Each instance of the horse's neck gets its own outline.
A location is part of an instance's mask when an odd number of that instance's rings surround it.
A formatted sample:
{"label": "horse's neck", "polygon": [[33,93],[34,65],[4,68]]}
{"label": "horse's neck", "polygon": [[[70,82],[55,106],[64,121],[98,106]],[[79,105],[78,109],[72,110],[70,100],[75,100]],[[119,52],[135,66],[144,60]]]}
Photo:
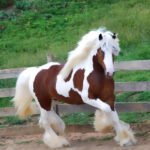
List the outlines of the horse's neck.
{"label": "horse's neck", "polygon": [[98,58],[96,54],[93,58],[93,70],[104,75],[105,72],[103,68],[98,61]]}
{"label": "horse's neck", "polygon": [[92,52],[87,59],[82,62],[81,64],[77,65],[74,69],[74,71],[80,69],[86,69],[84,70],[88,73],[92,73],[90,72],[97,71],[95,72],[102,74],[100,75],[104,75],[104,71],[103,67],[99,64],[97,55],[97,51],[93,52]]}

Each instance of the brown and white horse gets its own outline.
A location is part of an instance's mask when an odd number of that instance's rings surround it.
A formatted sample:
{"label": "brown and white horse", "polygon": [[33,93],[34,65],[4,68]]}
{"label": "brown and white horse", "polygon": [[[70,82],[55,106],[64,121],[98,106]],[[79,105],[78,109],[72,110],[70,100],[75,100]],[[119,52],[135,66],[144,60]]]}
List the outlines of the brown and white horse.
{"label": "brown and white horse", "polygon": [[131,145],[136,143],[133,133],[129,125],[119,120],[119,118],[114,106],[115,99],[114,90],[114,82],[112,77],[114,73],[114,67],[113,65],[114,55],[118,55],[120,50],[119,45],[119,41],[115,33],[113,33],[100,28],[100,29],[92,31],[82,37],[76,49],[72,51],[69,55],[67,63],[65,65],[60,63],[52,62],[39,67],[33,67],[29,68],[22,72],[18,78],[16,86],[16,92],[15,96],[13,100],[15,105],[17,109],[17,114],[22,118],[26,117],[34,113],[36,107],[32,101],[33,97],[41,112],[39,124],[45,129],[45,133],[43,139],[45,144],[52,148],[61,147],[65,145],[69,145],[69,143],[63,135],[65,129],[65,125],[61,118],[57,115],[53,109],[56,101],[64,102],[70,104],[81,104],[85,103],[97,108],[98,109],[95,114],[95,120],[94,124],[96,131],[101,131],[105,132],[114,127],[116,134],[115,140],[122,146],[125,145]]}

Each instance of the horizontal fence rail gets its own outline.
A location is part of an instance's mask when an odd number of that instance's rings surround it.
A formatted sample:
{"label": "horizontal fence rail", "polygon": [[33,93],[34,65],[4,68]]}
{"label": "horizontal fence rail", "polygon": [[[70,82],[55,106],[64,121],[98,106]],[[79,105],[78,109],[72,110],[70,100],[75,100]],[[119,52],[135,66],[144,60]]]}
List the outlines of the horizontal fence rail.
{"label": "horizontal fence rail", "polygon": [[150,91],[150,82],[148,81],[144,81],[146,82],[116,82],[115,85],[115,91],[120,92],[136,91]]}
{"label": "horizontal fence rail", "polygon": [[[137,61],[129,61],[115,62],[115,70],[118,71],[124,71],[143,70],[150,70],[150,60],[139,60]],[[138,91],[150,91],[150,81],[147,81],[143,82],[116,82],[115,85],[115,91],[118,92]],[[134,102],[132,103],[116,103],[116,107],[117,111],[122,112],[150,112],[150,102]],[[85,104],[83,105],[76,105],[62,104],[58,104],[57,107],[57,111],[59,114],[70,113],[92,112],[96,111],[95,110],[95,108],[91,106]],[[20,68],[14,69],[16,68],[12,69],[8,69],[0,70],[0,79],[17,78],[20,73],[27,68]],[[0,89],[0,98],[6,97],[10,97],[14,96],[15,92],[15,88],[2,88],[4,89]],[[13,107],[9,107],[7,108],[0,108],[0,117],[7,116],[13,116],[17,114],[15,114],[15,110]],[[48,54],[47,57],[48,62],[50,62],[54,60],[54,58],[52,54]]]}
{"label": "horizontal fence rail", "polygon": [[[61,104],[58,104],[57,107],[57,111],[59,115],[63,115],[69,113],[87,113],[85,112],[94,113],[96,109],[96,108],[86,104],[80,105]],[[140,102],[136,102],[128,103],[130,102],[125,103],[119,102],[120,103],[116,103],[116,108],[117,112],[150,112],[150,104],[149,102],[145,102],[141,103]],[[10,116],[15,116],[16,114],[15,108],[13,107],[8,107],[6,108],[0,108],[0,115],[1,117]],[[39,114],[39,112],[35,113],[38,114]]]}
{"label": "horizontal fence rail", "polygon": [[8,69],[0,70],[0,79],[4,79],[13,78],[17,78],[20,73],[27,68],[22,68],[14,69],[16,68],[12,69]]}
{"label": "horizontal fence rail", "polygon": [[118,71],[128,71],[143,70],[150,70],[150,60],[139,60],[135,61],[127,61],[115,62],[115,66],[114,64],[115,67],[115,70]]}
{"label": "horizontal fence rail", "polygon": [[[138,60],[136,61],[129,61],[115,62],[115,70],[118,71],[127,71],[142,70],[150,70],[150,60]],[[15,69],[8,69],[0,70],[0,79],[16,78],[17,78],[20,73],[27,68],[15,68],[17,69],[13,68]],[[48,59],[47,57],[48,61],[50,61],[49,57]]]}
{"label": "horizontal fence rail", "polygon": [[15,88],[3,88],[5,89],[0,89],[0,98],[5,97],[11,97],[15,95]]}

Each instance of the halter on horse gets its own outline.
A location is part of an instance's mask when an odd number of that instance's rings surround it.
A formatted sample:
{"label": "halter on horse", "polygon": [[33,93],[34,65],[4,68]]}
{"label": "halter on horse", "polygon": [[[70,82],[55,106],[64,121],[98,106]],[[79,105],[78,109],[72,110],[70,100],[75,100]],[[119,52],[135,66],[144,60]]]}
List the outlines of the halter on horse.
{"label": "halter on horse", "polygon": [[115,139],[121,146],[126,145],[131,145],[136,143],[133,133],[129,125],[119,120],[119,118],[114,106],[115,99],[114,92],[114,82],[112,77],[114,73],[114,67],[113,65],[114,55],[118,55],[120,50],[119,45],[119,41],[116,34],[113,33],[100,28],[100,29],[92,31],[87,34],[83,36],[76,49],[72,51],[69,55],[67,63],[64,65],[60,63],[52,62],[39,67],[33,67],[29,68],[22,72],[18,78],[16,86],[16,92],[15,96],[13,100],[15,105],[17,109],[17,114],[22,118],[34,113],[35,109],[35,106],[32,102],[32,98],[34,98],[40,110],[41,114],[39,124],[45,129],[45,133],[43,139],[45,144],[52,148],[57,147],[61,147],[65,145],[69,145],[69,143],[63,135],[65,129],[65,125],[61,118],[54,112],[53,107],[56,101],[64,102],[71,104],[81,104],[85,103],[97,108],[98,108],[95,114],[95,120],[94,124],[96,131],[101,131],[105,132],[114,127],[117,135],[116,135]]}

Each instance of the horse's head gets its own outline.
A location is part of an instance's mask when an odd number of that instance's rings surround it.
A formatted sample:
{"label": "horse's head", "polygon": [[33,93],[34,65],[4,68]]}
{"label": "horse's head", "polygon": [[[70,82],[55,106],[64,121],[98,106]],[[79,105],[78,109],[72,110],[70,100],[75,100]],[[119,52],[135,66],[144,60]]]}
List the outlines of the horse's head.
{"label": "horse's head", "polygon": [[[113,61],[113,55],[118,55],[118,54],[120,50],[119,45],[119,41],[116,34],[111,33],[113,32],[107,31],[106,32],[105,28],[98,28],[100,29],[91,31],[82,37],[80,41],[79,40],[78,45],[74,50],[69,53],[68,61],[67,62],[60,72],[59,75],[64,79],[66,79],[73,68],[80,64],[85,60],[89,58],[92,59],[95,54],[95,51],[97,54],[97,48],[98,50],[98,58],[99,64],[103,67],[105,71],[107,76],[112,77],[114,72]],[[88,64],[91,61],[87,61]]]}
{"label": "horse's head", "polygon": [[105,71],[105,75],[108,77],[112,77],[114,74],[114,56],[118,54],[120,50],[119,43],[119,41],[116,34],[115,33],[107,32],[103,32],[105,33],[100,33],[99,36],[100,48],[99,48],[97,53],[98,59],[99,64],[102,66]]}

